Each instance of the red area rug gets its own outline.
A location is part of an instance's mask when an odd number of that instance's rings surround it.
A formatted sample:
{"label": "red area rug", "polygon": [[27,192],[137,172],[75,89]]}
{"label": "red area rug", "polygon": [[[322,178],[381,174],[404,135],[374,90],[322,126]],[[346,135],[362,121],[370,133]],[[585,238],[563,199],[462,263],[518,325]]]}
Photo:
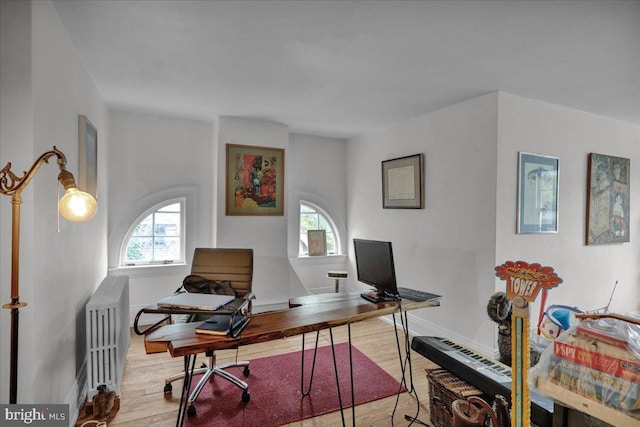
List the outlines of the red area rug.
{"label": "red area rug", "polygon": [[[339,410],[339,404],[331,346],[319,347],[314,376],[310,395],[305,397],[301,396],[301,352],[296,352],[258,359],[250,361],[251,375],[245,380],[249,383],[250,401],[245,404],[241,401],[242,390],[222,378],[214,378],[202,391],[196,402],[197,414],[191,417],[185,417],[185,425],[192,427],[217,426],[234,427],[274,427]],[[404,391],[399,382],[383,370],[370,359],[353,346],[353,354],[354,384],[356,405],[383,398]],[[335,345],[343,406],[348,409],[351,405],[351,391],[349,371],[349,351],[348,342]],[[305,388],[307,387],[313,355],[313,349],[305,350]],[[240,368],[231,368],[229,372],[242,378]],[[345,418],[351,421],[351,409],[345,411]],[[193,378],[193,385],[197,383],[199,376]]]}

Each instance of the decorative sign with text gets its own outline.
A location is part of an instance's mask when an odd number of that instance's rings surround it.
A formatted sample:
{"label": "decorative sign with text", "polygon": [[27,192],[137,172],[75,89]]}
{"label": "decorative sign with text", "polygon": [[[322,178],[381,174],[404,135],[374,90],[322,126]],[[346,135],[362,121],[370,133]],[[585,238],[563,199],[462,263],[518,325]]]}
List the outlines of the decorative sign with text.
{"label": "decorative sign with text", "polygon": [[502,265],[495,268],[496,272],[496,276],[507,282],[507,296],[510,300],[517,296],[523,297],[526,301],[531,302],[535,300],[540,289],[550,289],[558,286],[563,280],[557,276],[552,267],[543,267],[537,263],[529,264],[522,261],[507,261]]}

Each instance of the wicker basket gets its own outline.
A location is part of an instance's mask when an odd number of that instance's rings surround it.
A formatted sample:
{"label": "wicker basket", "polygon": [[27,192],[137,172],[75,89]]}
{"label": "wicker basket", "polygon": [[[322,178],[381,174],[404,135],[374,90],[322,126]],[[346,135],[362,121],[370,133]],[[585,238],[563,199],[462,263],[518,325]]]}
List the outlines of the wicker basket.
{"label": "wicker basket", "polygon": [[430,420],[434,427],[452,427],[452,420],[451,409],[453,401],[460,399],[464,399],[470,396],[483,396],[481,391],[458,378],[448,371],[444,369],[426,369],[429,388],[430,404]]}

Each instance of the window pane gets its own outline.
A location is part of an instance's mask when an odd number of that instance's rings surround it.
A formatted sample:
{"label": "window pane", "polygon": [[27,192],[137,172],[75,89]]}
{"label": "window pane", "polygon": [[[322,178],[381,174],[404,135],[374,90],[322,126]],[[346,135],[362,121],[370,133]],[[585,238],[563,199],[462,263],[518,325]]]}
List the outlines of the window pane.
{"label": "window pane", "polygon": [[180,229],[179,224],[167,224],[165,230],[165,235],[168,236],[179,236],[180,234]]}
{"label": "window pane", "polygon": [[318,210],[312,206],[300,203],[300,230],[299,255],[304,256],[308,255],[307,230],[315,230],[317,229],[326,230],[326,240],[327,254],[338,254],[337,243],[337,238],[330,220],[326,217]]}
{"label": "window pane", "polygon": [[127,243],[125,252],[122,256],[122,265],[131,265],[171,262],[182,262],[184,258],[183,252],[184,238],[182,227],[182,213],[184,201],[158,207],[134,227]]}
{"label": "window pane", "polygon": [[179,213],[180,211],[180,203],[176,203],[174,204],[168,205],[159,209],[158,208],[158,212],[175,212]]}
{"label": "window pane", "polygon": [[155,261],[174,260],[180,258],[180,241],[179,237],[163,237],[161,238],[156,238],[154,244],[154,252],[155,250],[154,259]]}
{"label": "window pane", "polygon": [[180,234],[180,213],[162,213],[158,212],[155,216],[155,235],[169,235],[176,236]]}
{"label": "window pane", "polygon": [[311,214],[300,214],[300,226],[301,230],[313,230],[318,229],[318,216],[316,212]]}
{"label": "window pane", "polygon": [[127,248],[126,255],[126,261],[148,261],[152,260],[153,253],[152,246],[152,238],[148,237],[132,237],[129,241]]}
{"label": "window pane", "polygon": [[318,228],[321,229],[327,230],[331,230],[331,227],[327,220],[322,216],[320,216],[319,219],[319,224]]}
{"label": "window pane", "polygon": [[133,236],[152,236],[152,221],[153,215],[150,215],[147,217],[142,221],[136,227],[132,235]]}
{"label": "window pane", "polygon": [[327,232],[326,237],[326,241],[327,253],[335,254],[336,253],[335,244],[335,239],[333,233]]}

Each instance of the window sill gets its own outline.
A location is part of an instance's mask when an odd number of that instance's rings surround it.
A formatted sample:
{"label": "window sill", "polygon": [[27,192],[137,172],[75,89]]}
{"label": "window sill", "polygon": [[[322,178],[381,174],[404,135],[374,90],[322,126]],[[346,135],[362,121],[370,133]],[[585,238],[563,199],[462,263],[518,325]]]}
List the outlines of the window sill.
{"label": "window sill", "polygon": [[292,264],[307,264],[320,265],[342,263],[340,264],[344,263],[348,260],[346,255],[328,255],[324,256],[301,256],[288,258]]}
{"label": "window sill", "polygon": [[189,265],[182,263],[178,264],[169,264],[147,265],[130,266],[111,268],[107,271],[109,276],[119,276],[140,277],[146,277],[163,276],[173,274],[189,274],[190,269]]}

